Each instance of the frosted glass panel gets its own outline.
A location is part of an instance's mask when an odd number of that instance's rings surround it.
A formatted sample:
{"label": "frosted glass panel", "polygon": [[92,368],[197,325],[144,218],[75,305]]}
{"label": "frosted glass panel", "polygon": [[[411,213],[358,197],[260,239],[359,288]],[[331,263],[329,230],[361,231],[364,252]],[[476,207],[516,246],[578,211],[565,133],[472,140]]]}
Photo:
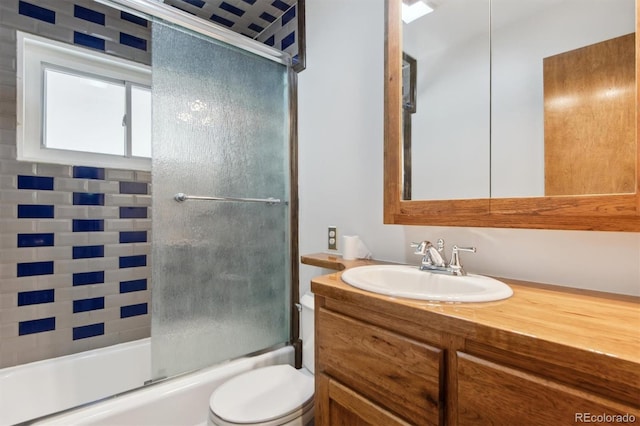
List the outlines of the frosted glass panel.
{"label": "frosted glass panel", "polygon": [[45,145],[50,148],[119,155],[124,155],[125,149],[123,120],[125,113],[125,87],[123,83],[117,83],[88,76],[75,75],[51,69],[45,69],[45,102],[46,108],[44,117]]}
{"label": "frosted glass panel", "polygon": [[153,256],[152,365],[154,378],[167,377],[237,357],[288,341],[290,295],[289,206],[257,203],[198,201],[175,202],[173,197],[178,191],[191,195],[289,199],[289,132],[287,70],[284,66],[200,36],[191,35],[160,23],[153,23],[153,76],[152,97],[153,119]]}

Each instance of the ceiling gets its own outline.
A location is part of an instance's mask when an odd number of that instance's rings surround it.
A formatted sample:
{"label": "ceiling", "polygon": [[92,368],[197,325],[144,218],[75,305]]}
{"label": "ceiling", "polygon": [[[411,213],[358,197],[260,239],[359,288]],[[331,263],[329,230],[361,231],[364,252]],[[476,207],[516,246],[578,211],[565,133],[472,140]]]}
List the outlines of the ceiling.
{"label": "ceiling", "polygon": [[262,31],[279,18],[297,2],[297,0],[164,0],[165,3],[209,21],[216,23],[253,39],[257,38]]}

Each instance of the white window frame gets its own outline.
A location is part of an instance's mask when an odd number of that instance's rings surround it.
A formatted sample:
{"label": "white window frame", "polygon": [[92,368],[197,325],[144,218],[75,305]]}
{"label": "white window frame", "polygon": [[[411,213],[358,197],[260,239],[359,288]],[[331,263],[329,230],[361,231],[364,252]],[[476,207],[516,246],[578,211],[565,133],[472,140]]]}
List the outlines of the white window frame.
{"label": "white window frame", "polygon": [[[49,148],[44,145],[43,134],[44,68],[50,66],[76,71],[78,75],[95,75],[106,79],[123,81],[126,85],[151,86],[151,68],[145,65],[37,36],[17,31],[17,160],[22,161],[29,161],[71,165],[79,165],[137,170],[151,170],[151,158],[131,156],[131,145],[128,136],[125,156]],[[131,127],[129,122],[127,131],[130,136]],[[126,101],[130,104],[130,96]]]}

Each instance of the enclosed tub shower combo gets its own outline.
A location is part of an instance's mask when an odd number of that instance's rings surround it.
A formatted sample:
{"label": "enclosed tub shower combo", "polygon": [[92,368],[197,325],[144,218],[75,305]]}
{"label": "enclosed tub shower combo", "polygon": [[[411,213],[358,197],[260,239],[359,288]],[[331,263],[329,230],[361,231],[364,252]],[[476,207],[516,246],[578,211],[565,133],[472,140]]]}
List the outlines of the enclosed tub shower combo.
{"label": "enclosed tub shower combo", "polygon": [[[48,170],[90,170],[96,176],[70,182],[64,171],[45,178],[52,188],[33,187],[34,200],[46,191],[60,192],[62,185],[84,185],[83,193],[75,189],[71,209],[51,206],[51,220],[74,227],[42,237],[54,247],[84,235],[91,245],[91,256],[74,256],[78,253],[90,253],[73,247],[74,258],[65,261],[72,273],[60,275],[62,261],[51,260],[52,277],[21,275],[20,263],[4,265],[2,278],[10,275],[12,286],[28,281],[43,299],[26,298],[17,290],[16,318],[2,315],[2,332],[16,330],[12,345],[30,339],[38,346],[67,347],[54,339],[69,337],[74,348],[96,336],[112,343],[90,350],[70,350],[71,354],[27,363],[17,360],[0,371],[0,425],[27,423],[46,424],[231,424],[253,421],[264,423],[280,417],[304,417],[304,425],[312,419],[313,372],[301,368],[301,347],[298,337],[297,243],[293,237],[297,223],[295,152],[295,78],[292,56],[197,18],[167,4],[151,0],[78,0],[45,7],[34,2],[18,2],[15,25],[2,21],[1,33],[13,38],[22,31],[37,32],[38,26],[65,24],[65,13],[103,27],[117,18],[148,32],[148,40],[119,36],[123,47],[110,45],[112,37],[95,43],[76,30],[71,38],[95,55],[115,55],[127,49],[138,49],[150,75],[150,102],[151,168],[148,192],[123,196],[110,190],[124,187],[116,182],[140,172],[119,170],[117,164],[102,168],[94,164],[74,164]],[[254,419],[238,418],[225,402],[228,392],[256,381],[262,385],[278,378],[285,382],[296,381],[305,392],[276,413],[257,413]],[[131,335],[109,322],[114,314],[118,321],[135,315],[150,318],[150,337],[132,341]],[[25,172],[19,155],[10,161],[17,171],[18,181],[43,182],[37,171],[48,169],[39,162]],[[150,279],[112,278],[124,276],[123,268],[150,265]],[[229,384],[213,398],[211,393],[230,378],[269,365],[275,367]],[[92,203],[80,220],[60,214],[76,207],[75,199]],[[150,209],[117,207],[124,200],[150,200]],[[95,271],[92,255],[108,266],[113,259],[120,272]],[[123,85],[129,104],[136,95],[136,82]],[[113,219],[91,216],[101,211],[126,213]],[[0,189],[23,191],[15,177]],[[88,332],[76,324],[82,314],[83,320],[96,322]],[[150,256],[140,255],[136,243],[149,245]],[[117,253],[118,234],[129,255]],[[149,231],[135,230],[144,220],[151,223]],[[76,301],[82,289],[92,303]],[[124,307],[112,305],[129,297],[134,301]],[[18,201],[16,223],[25,223]],[[126,214],[145,210],[145,216],[126,218]],[[45,219],[31,218],[35,231]],[[38,25],[19,27],[30,19],[37,20]],[[304,310],[311,312],[313,299],[306,300]],[[26,309],[20,305],[23,300],[38,306]],[[143,302],[137,289],[152,297]],[[20,316],[28,310],[34,317],[27,320]],[[73,317],[66,313],[65,306],[73,306]],[[33,260],[45,253],[34,249]],[[136,130],[124,128],[130,139]],[[285,386],[281,392],[298,392]],[[109,288],[120,289],[111,297]],[[73,73],[73,63],[64,72]],[[46,74],[47,62],[40,65]]]}

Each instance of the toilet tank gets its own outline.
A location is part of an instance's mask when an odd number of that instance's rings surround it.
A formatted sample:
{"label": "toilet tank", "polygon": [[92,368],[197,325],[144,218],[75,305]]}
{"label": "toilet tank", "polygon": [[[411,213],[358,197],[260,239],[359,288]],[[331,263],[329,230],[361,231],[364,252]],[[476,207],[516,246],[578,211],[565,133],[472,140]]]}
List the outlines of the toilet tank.
{"label": "toilet tank", "polygon": [[314,373],[314,297],[312,293],[306,293],[301,299],[300,303],[302,308],[301,311],[301,338],[303,343],[302,348],[302,362],[304,367],[311,372]]}

